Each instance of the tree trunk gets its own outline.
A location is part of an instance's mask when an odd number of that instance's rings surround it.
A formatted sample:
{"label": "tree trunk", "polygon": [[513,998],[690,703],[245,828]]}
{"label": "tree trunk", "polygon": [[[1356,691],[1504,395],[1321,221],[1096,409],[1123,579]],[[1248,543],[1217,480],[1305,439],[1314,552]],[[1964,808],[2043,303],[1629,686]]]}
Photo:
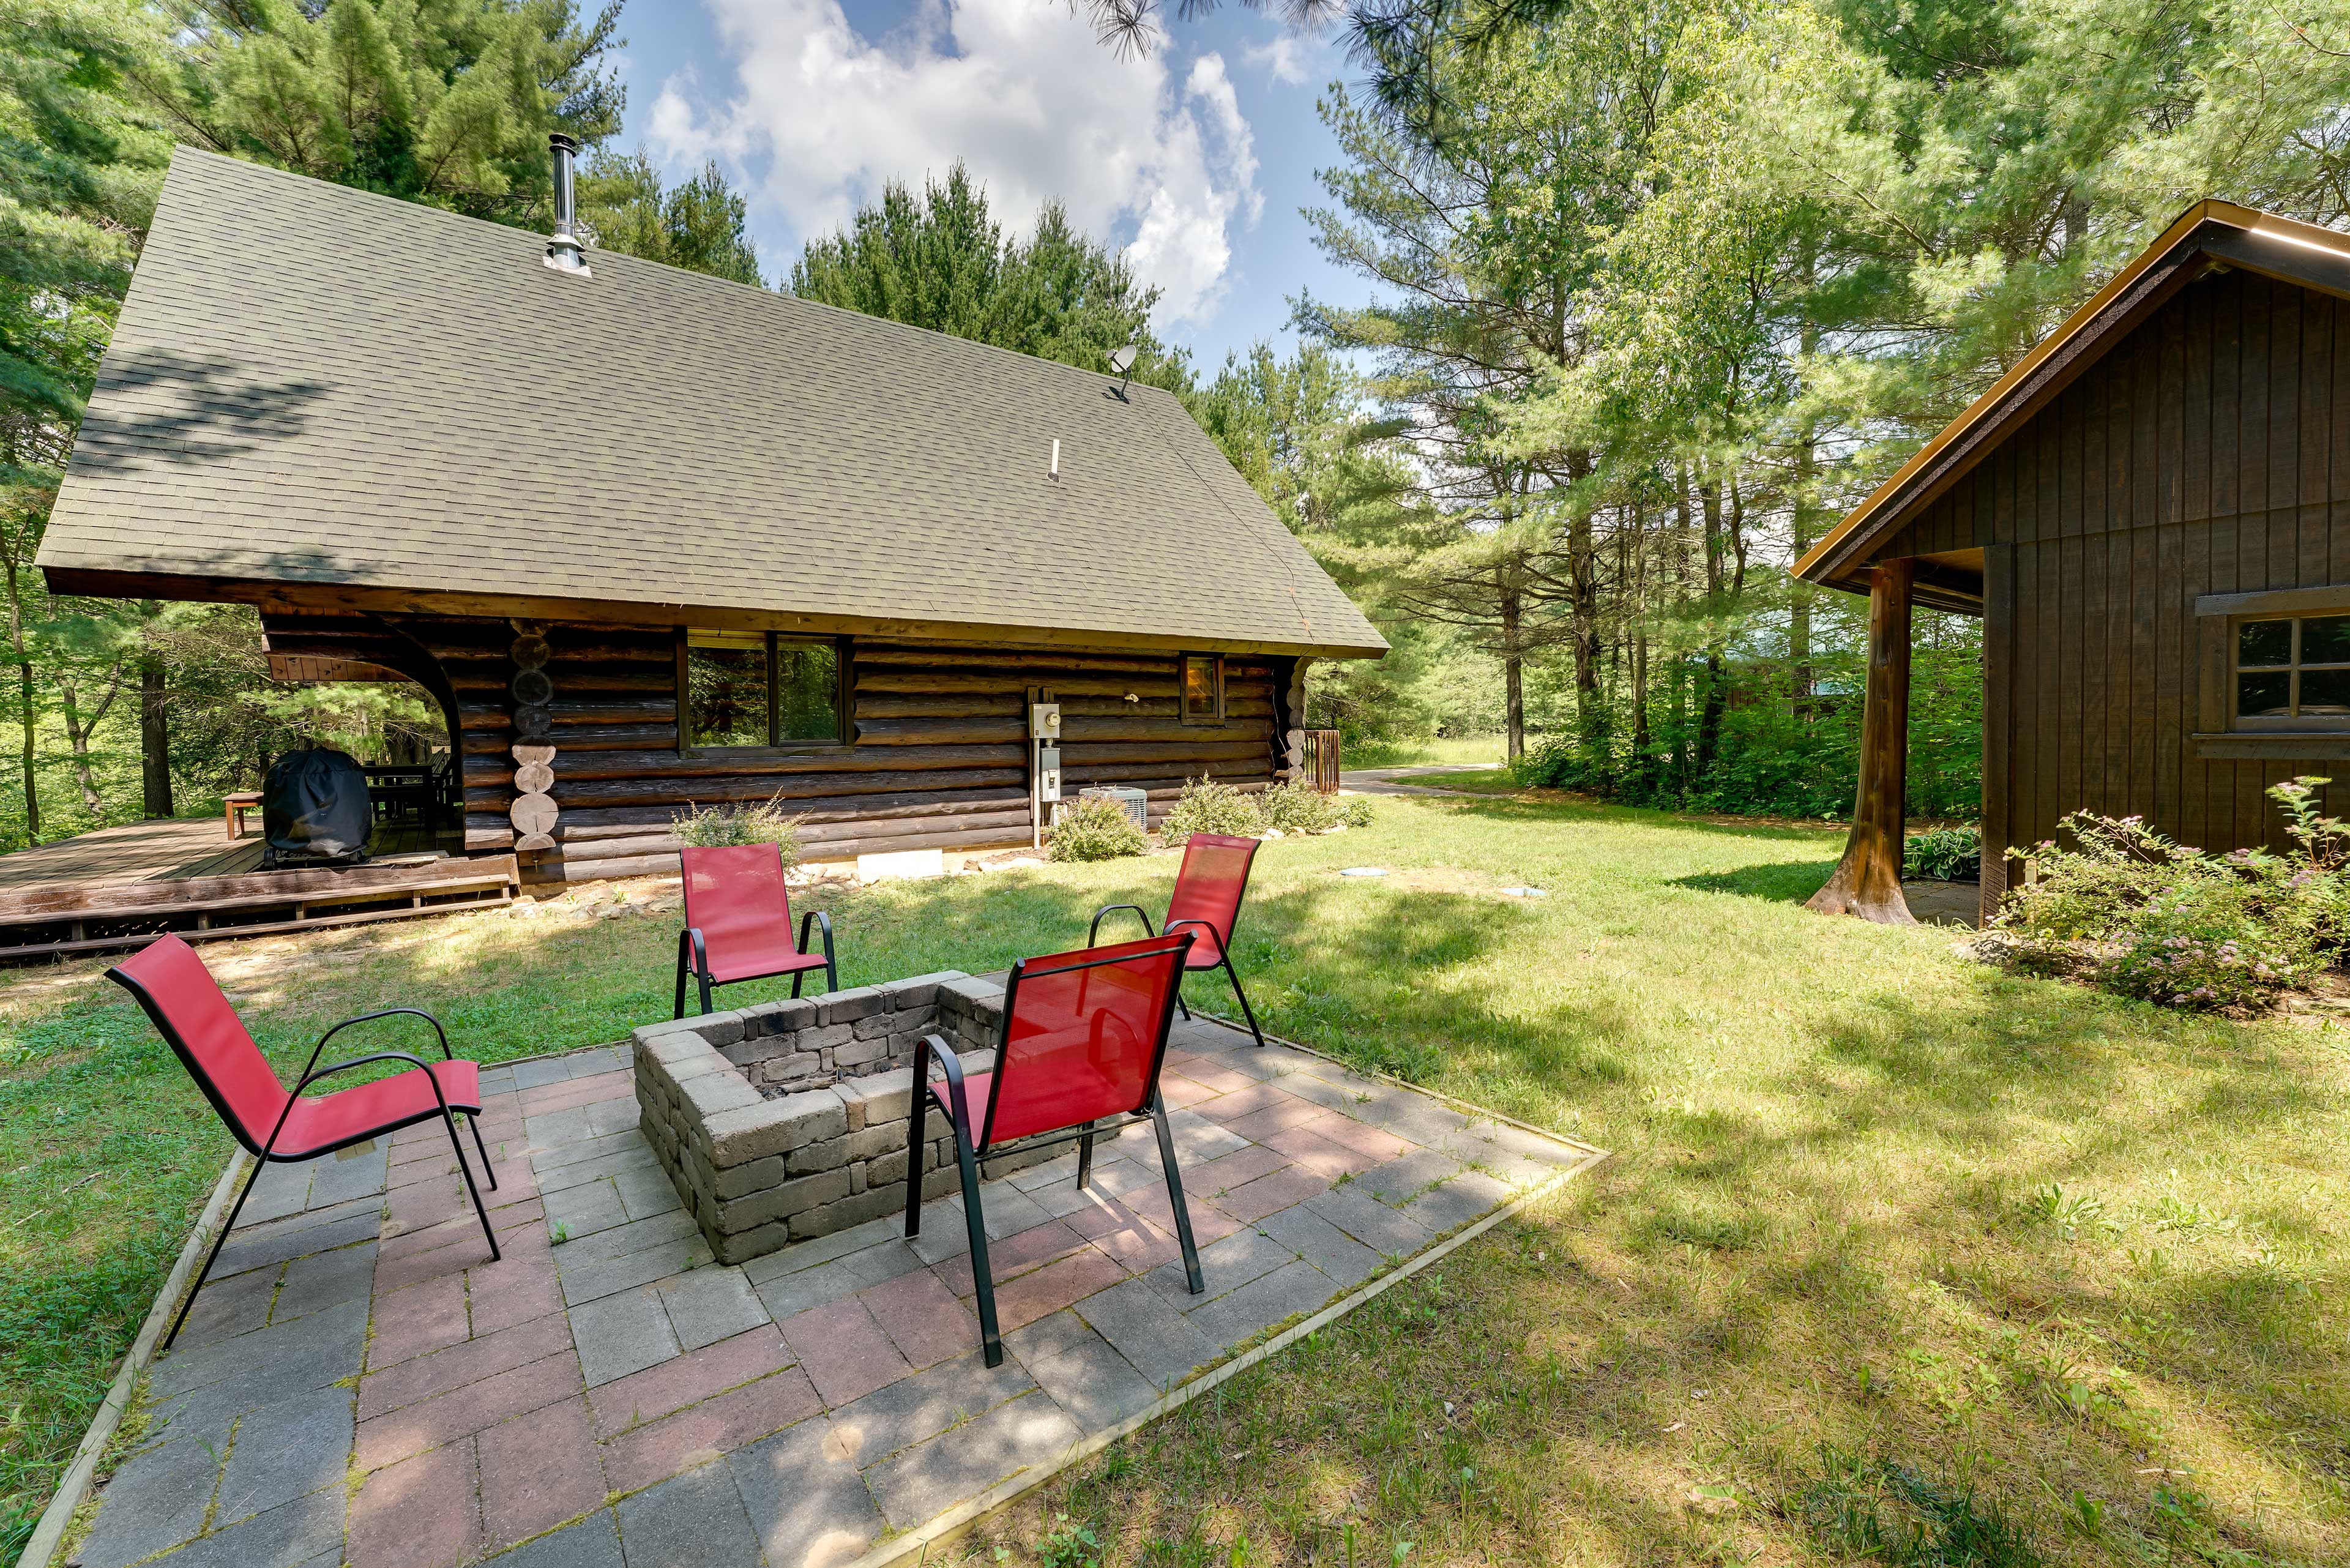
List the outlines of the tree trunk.
{"label": "tree trunk", "polygon": [[104,696],[86,720],[79,710],[76,682],[69,678],[61,678],[58,684],[75,779],[86,810],[102,820],[105,803],[96,789],[88,744],[120,693],[122,668],[119,659],[109,670]]}
{"label": "tree trunk", "polygon": [[39,843],[41,827],[36,780],[36,712],[30,656],[26,645],[19,579],[16,559],[12,556],[6,563],[10,646],[18,671],[21,777],[27,843]]}
{"label": "tree trunk", "polygon": [[1860,772],[1853,820],[1843,857],[1831,877],[1806,906],[1821,913],[1851,915],[1885,924],[1914,924],[1900,886],[1905,836],[1907,730],[1910,680],[1910,634],[1915,559],[1900,558],[1876,565],[1870,588],[1868,662],[1860,746]]}
{"label": "tree trunk", "polygon": [[[1791,714],[1799,724],[1809,724],[1815,709],[1813,635],[1814,584],[1796,577],[1790,582]],[[1807,420],[1797,442],[1792,514],[1791,556],[1797,561],[1810,549],[1816,536],[1817,439],[1815,427]],[[1807,315],[1801,331],[1801,350],[1804,362],[1809,363],[1818,346],[1818,327]],[[1807,288],[1812,279],[1812,264],[1807,256],[1804,274]]]}
{"label": "tree trunk", "polygon": [[1727,615],[1725,556],[1727,552],[1721,489],[1718,482],[1702,478],[1698,485],[1702,513],[1710,631],[1705,662],[1706,680],[1699,718],[1695,766],[1698,781],[1708,779],[1718,756],[1721,725],[1726,704],[1726,643],[1724,631]]}
{"label": "tree trunk", "polygon": [[169,818],[175,815],[170,767],[165,670],[161,657],[150,648],[140,655],[140,725],[142,776],[142,815],[149,818]]}
{"label": "tree trunk", "polygon": [[1648,709],[1648,639],[1644,629],[1634,635],[1632,652],[1633,776],[1638,788],[1645,792],[1650,784],[1652,773],[1650,752],[1652,742]]}
{"label": "tree trunk", "polygon": [[1503,574],[1499,599],[1505,690],[1505,757],[1512,764],[1522,759],[1524,750],[1524,723],[1522,643],[1523,600],[1515,585]]}

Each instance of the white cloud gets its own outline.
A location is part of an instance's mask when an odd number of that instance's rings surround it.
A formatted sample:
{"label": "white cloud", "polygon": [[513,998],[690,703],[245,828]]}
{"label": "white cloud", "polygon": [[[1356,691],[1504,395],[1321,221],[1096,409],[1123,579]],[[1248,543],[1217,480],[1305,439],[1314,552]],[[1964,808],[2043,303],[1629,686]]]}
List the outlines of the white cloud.
{"label": "white cloud", "polygon": [[902,27],[873,40],[856,32],[837,0],[706,0],[736,79],[721,99],[688,75],[671,78],[653,104],[649,136],[666,161],[689,166],[715,155],[743,172],[754,201],[774,205],[803,235],[840,225],[888,180],[941,175],[960,158],[987,188],[992,209],[1009,229],[1025,229],[1045,202],[1058,196],[1087,232],[1127,243],[1138,274],[1165,290],[1161,310],[1170,320],[1201,322],[1214,314],[1230,265],[1232,224],[1254,223],[1263,207],[1252,137],[1220,56],[1201,55],[1179,86],[1164,46],[1146,57],[1120,59],[1060,0],[925,0]]}
{"label": "white cloud", "polygon": [[1320,52],[1318,41],[1292,32],[1284,32],[1267,44],[1246,47],[1243,58],[1250,67],[1266,69],[1275,80],[1292,85],[1301,85],[1308,80],[1311,59]]}

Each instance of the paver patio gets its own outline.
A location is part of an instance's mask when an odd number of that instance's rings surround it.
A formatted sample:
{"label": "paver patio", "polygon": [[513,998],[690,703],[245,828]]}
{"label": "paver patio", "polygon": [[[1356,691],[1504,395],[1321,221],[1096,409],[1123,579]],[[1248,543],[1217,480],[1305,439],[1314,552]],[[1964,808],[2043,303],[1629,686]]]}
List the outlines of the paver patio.
{"label": "paver patio", "polygon": [[91,1568],[159,1560],[173,1568],[428,1568],[494,1558],[504,1568],[848,1565],[1023,1475],[1035,1477],[1286,1320],[1315,1312],[1534,1187],[1590,1162],[1595,1150],[1459,1111],[1444,1102],[1205,1023],[1178,1023],[1164,1080],[1208,1292],[1188,1294],[1149,1128],[1099,1145],[1090,1187],[1076,1188],[1074,1153],[988,1183],[984,1205],[1007,1360],[983,1367],[959,1199],[933,1202],[913,1243],[892,1216],[733,1267],[718,1266],[643,1139],[625,1052],[603,1049],[485,1070],[484,1122],[502,1185],[487,1196],[505,1258],[492,1264],[438,1125],[264,1176],[179,1342],[148,1376],[149,1424],[109,1482],[76,1562]]}

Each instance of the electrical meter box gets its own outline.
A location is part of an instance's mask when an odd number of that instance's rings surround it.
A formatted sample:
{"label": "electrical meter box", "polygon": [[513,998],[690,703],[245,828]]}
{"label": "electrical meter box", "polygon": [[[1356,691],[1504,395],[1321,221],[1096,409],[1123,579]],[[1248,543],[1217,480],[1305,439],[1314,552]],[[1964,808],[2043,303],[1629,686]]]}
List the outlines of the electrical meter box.
{"label": "electrical meter box", "polygon": [[1061,751],[1058,745],[1048,742],[1038,748],[1038,797],[1041,802],[1056,803],[1062,799],[1061,769]]}
{"label": "electrical meter box", "polygon": [[1057,741],[1061,734],[1061,712],[1058,703],[1039,703],[1031,705],[1031,737],[1050,742]]}

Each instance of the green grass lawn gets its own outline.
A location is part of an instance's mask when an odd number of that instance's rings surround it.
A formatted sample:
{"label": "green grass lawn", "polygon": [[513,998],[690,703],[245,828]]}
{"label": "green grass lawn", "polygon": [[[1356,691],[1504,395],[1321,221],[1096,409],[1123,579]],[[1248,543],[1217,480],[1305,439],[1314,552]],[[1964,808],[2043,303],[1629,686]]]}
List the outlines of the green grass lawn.
{"label": "green grass lawn", "polygon": [[[1826,873],[1840,836],[1552,802],[1390,798],[1369,830],[1267,846],[1236,952],[1268,1028],[1608,1147],[1615,1157],[1582,1184],[1087,1465],[987,1529],[982,1543],[1066,1568],[1091,1560],[1180,1564],[1481,1563],[2334,1563],[2350,1561],[2349,1038],[2337,1029],[2199,1020],[1981,968],[1950,952],[1950,932],[1824,920],[1796,907]],[[20,974],[0,991],[0,1469],[9,1548],[23,1539],[228,1148],[144,1022],[85,963]],[[326,1020],[390,1002],[433,1006],[482,1060],[609,1040],[666,1010],[673,914],[477,916],[207,950],[280,1064],[296,1063]],[[933,968],[991,969],[1024,952],[1078,940],[1096,904],[1162,898],[1174,862],[1166,857],[830,895],[849,983]],[[1386,879],[1340,879],[1341,866],[1385,865]],[[1520,883],[1551,889],[1539,902],[1498,894]]]}
{"label": "green grass lawn", "polygon": [[1499,765],[1505,756],[1506,743],[1503,735],[1423,739],[1380,742],[1358,741],[1347,743],[1342,750],[1342,766],[1347,769],[1404,766],[1454,764],[1464,766]]}
{"label": "green grass lawn", "polygon": [[1523,793],[1525,787],[1517,783],[1505,767],[1493,766],[1414,775],[1398,782],[1413,786],[1512,796]]}

